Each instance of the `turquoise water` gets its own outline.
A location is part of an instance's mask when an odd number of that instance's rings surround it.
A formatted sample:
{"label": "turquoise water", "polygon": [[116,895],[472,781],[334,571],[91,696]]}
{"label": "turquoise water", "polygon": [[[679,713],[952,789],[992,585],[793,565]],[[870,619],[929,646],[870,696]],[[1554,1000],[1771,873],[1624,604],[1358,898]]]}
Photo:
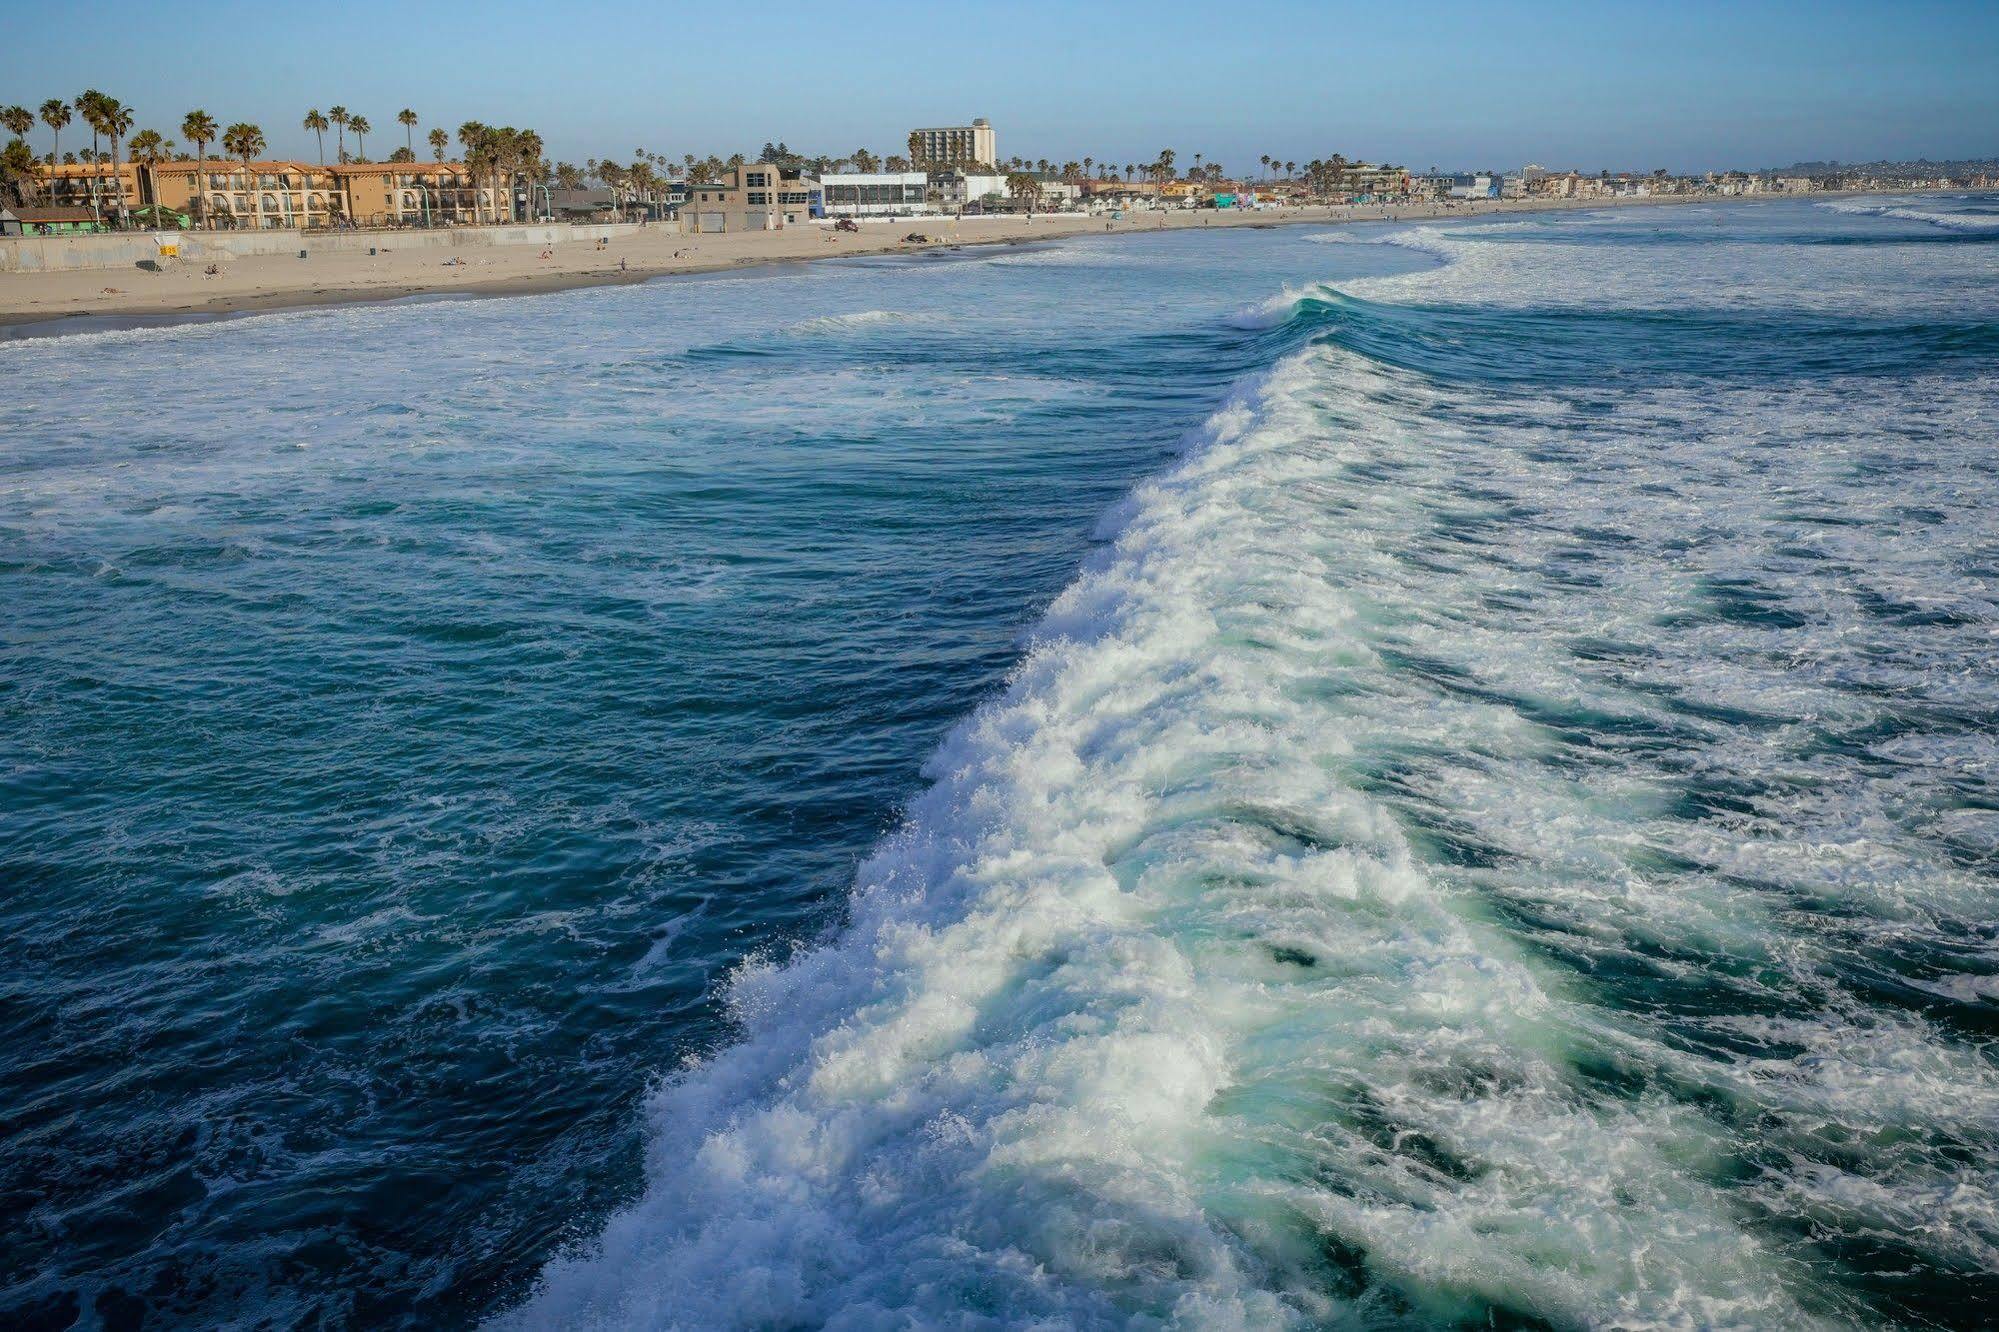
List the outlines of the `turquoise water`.
{"label": "turquoise water", "polygon": [[10,345],[0,420],[0,1070],[0,1197],[12,1218],[0,1310],[25,1325],[993,1326],[1984,1324],[1999,1313],[1999,940],[1999,566],[1991,453],[1999,432],[1999,256],[1989,197],[1592,213],[1479,224],[1151,236],[494,301],[319,311]]}

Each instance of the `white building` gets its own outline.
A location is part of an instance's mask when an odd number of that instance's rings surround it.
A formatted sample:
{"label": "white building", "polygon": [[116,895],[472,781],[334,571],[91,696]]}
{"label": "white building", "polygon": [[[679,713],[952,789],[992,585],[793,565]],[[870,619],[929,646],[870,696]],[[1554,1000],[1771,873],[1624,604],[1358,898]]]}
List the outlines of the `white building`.
{"label": "white building", "polygon": [[929,176],[924,171],[893,173],[829,173],[821,178],[824,212],[827,217],[912,216],[936,212],[929,199]]}
{"label": "white building", "polygon": [[1003,202],[1008,196],[1007,180],[1004,175],[943,172],[930,175],[930,192],[932,197],[945,211],[958,212],[990,202]]}
{"label": "white building", "polygon": [[1080,188],[1073,183],[1059,180],[1042,180],[1038,186],[1038,207],[1051,210],[1067,210],[1078,206],[1081,194]]}

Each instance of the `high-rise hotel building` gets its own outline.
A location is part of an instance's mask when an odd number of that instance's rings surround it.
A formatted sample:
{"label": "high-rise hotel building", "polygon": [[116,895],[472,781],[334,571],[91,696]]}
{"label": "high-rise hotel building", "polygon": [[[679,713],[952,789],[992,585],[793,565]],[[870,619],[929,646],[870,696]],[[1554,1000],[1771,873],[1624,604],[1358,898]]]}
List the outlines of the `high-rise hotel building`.
{"label": "high-rise hotel building", "polygon": [[946,165],[958,163],[980,163],[993,165],[998,163],[995,133],[988,119],[976,117],[969,126],[914,129],[910,136],[913,165]]}

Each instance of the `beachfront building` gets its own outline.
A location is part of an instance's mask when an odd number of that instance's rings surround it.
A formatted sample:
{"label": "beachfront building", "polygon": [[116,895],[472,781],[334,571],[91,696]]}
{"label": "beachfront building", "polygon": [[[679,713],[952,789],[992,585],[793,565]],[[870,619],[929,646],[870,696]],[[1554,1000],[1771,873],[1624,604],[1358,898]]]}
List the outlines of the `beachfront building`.
{"label": "beachfront building", "polygon": [[115,218],[121,197],[128,211],[176,215],[183,224],[230,229],[320,228],[341,225],[391,226],[468,224],[494,220],[492,189],[476,180],[462,163],[389,163],[318,165],[286,160],[242,162],[212,155],[200,162],[181,160],[145,165],[126,162],[114,172],[108,163],[39,166],[43,201],[53,198],[51,206],[92,208],[107,221]]}
{"label": "beachfront building", "polygon": [[1081,196],[1081,188],[1076,184],[1061,180],[1040,180],[1038,184],[1038,207],[1051,211],[1067,211],[1078,206]]}
{"label": "beachfront building", "polygon": [[77,206],[40,207],[24,206],[17,209],[0,206],[0,237],[18,237],[87,234],[105,229],[90,208]]}
{"label": "beachfront building", "polygon": [[1156,182],[1112,180],[1084,181],[1080,188],[1084,198],[1093,209],[1123,211],[1138,208],[1152,209],[1159,207],[1160,187]]}
{"label": "beachfront building", "polygon": [[198,164],[193,161],[164,162],[146,169],[148,202],[220,229],[271,229],[328,227],[350,216],[342,185],[332,168],[279,160],[244,162],[211,157]]}
{"label": "beachfront building", "polygon": [[1403,195],[1411,191],[1411,177],[1406,168],[1360,162],[1342,164],[1332,175],[1329,192],[1355,197],[1368,196]]}
{"label": "beachfront building", "polygon": [[931,202],[946,212],[986,211],[1003,205],[1008,195],[1007,181],[1003,175],[948,170],[929,172],[928,196]]}
{"label": "beachfront building", "polygon": [[949,166],[975,164],[991,167],[999,163],[995,133],[988,119],[980,117],[967,126],[921,128],[911,131],[909,142],[912,163],[919,166]]}
{"label": "beachfront building", "polygon": [[497,215],[490,180],[480,181],[461,163],[388,162],[384,163],[351,163],[323,168],[332,176],[344,198],[345,216],[358,226],[469,225],[483,221],[512,220],[510,201],[502,194]]}
{"label": "beachfront building", "polygon": [[126,209],[135,209],[148,202],[142,190],[142,165],[124,160],[114,169],[108,159],[102,162],[49,164],[43,161],[36,164],[37,205],[51,208],[86,208],[107,219],[116,218],[121,201]]}
{"label": "beachfront building", "polygon": [[691,183],[680,214],[689,231],[704,234],[746,231],[776,230],[810,220],[814,215],[814,196],[819,184],[795,169],[767,163],[751,163],[731,170],[723,182],[698,181]]}
{"label": "beachfront building", "polygon": [[930,201],[928,172],[914,171],[890,173],[834,173],[823,176],[820,181],[824,199],[824,212],[827,217],[914,216],[935,212]]}

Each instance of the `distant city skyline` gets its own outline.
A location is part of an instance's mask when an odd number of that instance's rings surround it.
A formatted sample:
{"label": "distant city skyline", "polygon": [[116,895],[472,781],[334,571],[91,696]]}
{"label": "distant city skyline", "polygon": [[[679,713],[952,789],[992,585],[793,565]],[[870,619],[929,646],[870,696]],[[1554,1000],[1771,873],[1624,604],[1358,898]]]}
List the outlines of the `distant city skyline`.
{"label": "distant city skyline", "polygon": [[552,160],[628,159],[638,147],[668,155],[754,153],[769,139],[810,155],[901,151],[910,128],[992,119],[1001,155],[1148,162],[1164,147],[1254,175],[1264,154],[1301,161],[1335,152],[1426,170],[1520,166],[1685,171],[1778,167],[1799,160],[1985,157],[1999,149],[1999,6],[1970,3],[1662,6],[1611,4],[1341,6],[1260,0],[1228,5],[1106,3],[1084,10],[1041,0],[989,4],[959,14],[911,4],[778,4],[664,12],[633,0],[572,4],[556,14],[512,0],[411,5],[369,0],[304,12],[230,0],[170,12],[131,0],[103,0],[83,23],[71,11],[31,8],[16,19],[0,61],[0,102],[30,105],[99,87],[170,138],[189,109],[261,125],[273,156],[317,156],[303,114],[339,103],[373,120],[372,156],[383,157],[405,137],[393,118],[407,105],[428,129],[475,119],[537,129]]}

